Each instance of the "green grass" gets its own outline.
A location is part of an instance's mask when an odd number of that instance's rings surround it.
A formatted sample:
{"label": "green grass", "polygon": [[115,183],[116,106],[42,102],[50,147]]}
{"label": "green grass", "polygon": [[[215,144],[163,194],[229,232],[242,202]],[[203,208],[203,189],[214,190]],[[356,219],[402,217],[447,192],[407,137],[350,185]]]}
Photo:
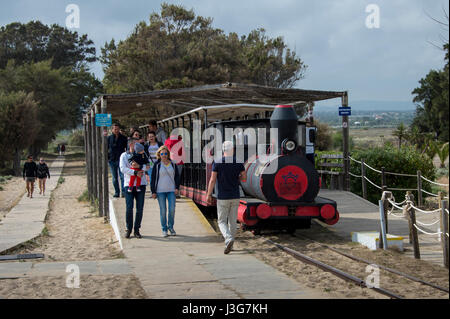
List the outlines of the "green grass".
{"label": "green grass", "polygon": [[65,182],[65,178],[61,177],[59,177],[58,182],[58,184],[61,184]]}
{"label": "green grass", "polygon": [[89,200],[89,194],[87,189],[78,197],[78,201],[83,202],[88,202]]}

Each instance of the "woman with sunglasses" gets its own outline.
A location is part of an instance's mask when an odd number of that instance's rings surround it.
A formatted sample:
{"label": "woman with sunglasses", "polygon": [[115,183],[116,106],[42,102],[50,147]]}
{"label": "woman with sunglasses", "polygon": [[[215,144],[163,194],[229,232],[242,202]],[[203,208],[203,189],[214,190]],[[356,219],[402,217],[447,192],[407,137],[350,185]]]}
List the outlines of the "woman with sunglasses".
{"label": "woman with sunglasses", "polygon": [[[156,153],[157,161],[152,170],[151,185],[152,196],[155,200],[157,197],[160,208],[160,218],[163,236],[164,237],[168,237],[168,232],[173,236],[177,235],[173,227],[174,223],[175,209],[176,195],[178,195],[179,187],[180,183],[179,174],[175,164],[171,161],[169,149],[165,146],[161,146]],[[168,207],[168,215],[167,212],[167,205]]]}
{"label": "woman with sunglasses", "polygon": [[41,157],[39,162],[37,165],[37,176],[39,183],[39,190],[40,188],[39,194],[45,195],[45,185],[47,177],[50,179],[50,176],[49,169],[43,158]]}

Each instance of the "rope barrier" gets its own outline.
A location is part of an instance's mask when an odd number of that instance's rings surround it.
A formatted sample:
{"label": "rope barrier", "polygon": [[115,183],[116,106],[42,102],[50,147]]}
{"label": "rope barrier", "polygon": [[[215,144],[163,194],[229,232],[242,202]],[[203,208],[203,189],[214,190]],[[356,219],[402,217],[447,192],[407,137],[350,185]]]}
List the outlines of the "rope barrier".
{"label": "rope barrier", "polygon": [[428,192],[422,189],[421,191],[431,196],[438,197],[439,195]]}
{"label": "rope barrier", "polygon": [[395,188],[387,188],[387,190],[403,191],[415,191],[418,189],[411,189]]}
{"label": "rope barrier", "polygon": [[365,179],[374,186],[381,190],[382,190],[382,187],[381,187],[377,185],[371,181],[365,176],[364,177]]}
{"label": "rope barrier", "polygon": [[400,218],[404,218],[404,217],[403,213],[402,215],[395,214],[391,211],[392,212],[388,212],[388,215],[395,216],[393,217]]}
{"label": "rope barrier", "polygon": [[381,174],[382,172],[373,168],[372,167],[365,163],[365,167],[366,166],[376,172]]}
{"label": "rope barrier", "polygon": [[433,184],[439,185],[440,186],[444,186],[448,187],[450,185],[448,184],[443,184],[435,182],[432,181],[422,176],[421,177],[421,178]]}
{"label": "rope barrier", "polygon": [[428,235],[439,235],[443,233],[439,231],[440,232],[433,233],[429,233],[421,229],[415,224],[414,223],[414,227],[421,232]]}
{"label": "rope barrier", "polygon": [[439,219],[434,222],[430,224],[423,223],[419,221],[416,220],[416,223],[420,224],[422,226],[431,226],[441,221]]}
{"label": "rope barrier", "polygon": [[413,177],[417,177],[417,175],[408,174],[400,173],[386,172],[385,170],[385,174],[397,175],[398,176]]}
{"label": "rope barrier", "polygon": [[357,178],[362,178],[362,175],[357,175],[353,174],[350,172],[349,171],[349,175]]}
{"label": "rope barrier", "polygon": [[413,207],[416,211],[426,214],[432,214],[440,211],[442,209],[438,209],[431,211],[425,211],[415,206],[410,202],[410,205],[412,209]]}
{"label": "rope barrier", "polygon": [[387,199],[390,204],[394,207],[398,209],[404,210],[403,209],[403,207],[397,205],[400,205],[405,202],[406,202],[406,200],[401,203],[398,203],[398,204],[389,199]]}
{"label": "rope barrier", "polygon": [[355,159],[350,156],[349,157],[350,159],[358,163],[358,164],[362,164],[360,163],[362,162]]}

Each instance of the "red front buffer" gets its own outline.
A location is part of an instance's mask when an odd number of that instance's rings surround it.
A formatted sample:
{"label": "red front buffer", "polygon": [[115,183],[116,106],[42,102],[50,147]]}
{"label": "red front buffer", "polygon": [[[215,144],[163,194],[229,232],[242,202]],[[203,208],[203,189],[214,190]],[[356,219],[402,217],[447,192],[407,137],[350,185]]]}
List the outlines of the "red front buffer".
{"label": "red front buffer", "polygon": [[252,210],[256,210],[256,207],[252,206],[250,207],[246,206],[248,205],[240,204],[238,208],[238,221],[243,225],[252,226],[256,224],[257,224],[258,220],[257,218],[250,218],[253,217],[250,211]]}
{"label": "red front buffer", "polygon": [[339,219],[339,214],[335,207],[329,204],[325,204],[327,205],[322,206],[320,210],[320,214],[321,216],[328,225],[332,225],[336,224]]}
{"label": "red front buffer", "polygon": [[326,223],[329,225],[333,225],[337,223],[339,219],[339,213],[340,212],[336,211],[336,214],[334,218],[327,220],[325,220],[325,224]]}

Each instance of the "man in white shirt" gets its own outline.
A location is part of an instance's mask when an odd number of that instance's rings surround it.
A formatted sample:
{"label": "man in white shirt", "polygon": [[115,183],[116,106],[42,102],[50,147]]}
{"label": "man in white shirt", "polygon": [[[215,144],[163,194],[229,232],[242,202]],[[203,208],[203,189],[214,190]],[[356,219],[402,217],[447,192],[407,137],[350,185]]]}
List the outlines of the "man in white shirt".
{"label": "man in white shirt", "polygon": [[167,138],[167,136],[163,128],[157,126],[157,122],[154,120],[153,120],[149,122],[149,132],[151,131],[155,132],[157,139],[157,141],[161,143],[162,144],[164,144]]}
{"label": "man in white shirt", "polygon": [[[136,238],[142,238],[142,237],[139,231],[143,215],[143,211],[145,196],[145,190],[147,183],[146,179],[142,177],[147,168],[145,164],[140,171],[133,170],[132,168],[139,168],[139,164],[134,162],[130,164],[129,160],[133,154],[136,141],[135,139],[130,139],[128,143],[128,151],[123,153],[120,157],[120,162],[119,167],[124,176],[125,191],[126,209],[126,226],[127,228],[125,237],[130,239],[130,235],[133,229],[133,209],[134,199],[136,202],[136,216],[134,224],[134,234]],[[130,178],[132,175],[141,177],[140,193],[136,191],[136,187],[133,187],[132,191],[128,193]],[[136,180],[133,186],[136,186]]]}

